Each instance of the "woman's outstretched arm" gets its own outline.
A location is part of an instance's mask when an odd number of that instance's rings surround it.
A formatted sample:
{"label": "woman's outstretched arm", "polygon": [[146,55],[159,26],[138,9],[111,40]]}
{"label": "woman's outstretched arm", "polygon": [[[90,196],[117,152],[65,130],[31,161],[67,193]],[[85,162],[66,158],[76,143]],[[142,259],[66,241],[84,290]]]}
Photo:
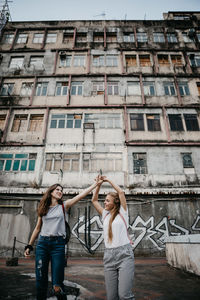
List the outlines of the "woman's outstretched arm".
{"label": "woman's outstretched arm", "polygon": [[95,208],[100,215],[102,215],[103,211],[103,209],[101,205],[99,204],[98,199],[99,192],[101,185],[103,181],[101,180],[97,186],[93,193],[92,202]]}

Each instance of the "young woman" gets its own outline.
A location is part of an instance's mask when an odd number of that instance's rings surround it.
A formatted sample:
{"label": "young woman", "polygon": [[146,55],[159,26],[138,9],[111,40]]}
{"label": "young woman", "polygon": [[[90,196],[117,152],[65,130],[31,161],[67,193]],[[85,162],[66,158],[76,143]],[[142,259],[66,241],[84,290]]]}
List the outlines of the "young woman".
{"label": "young woman", "polygon": [[[102,216],[104,235],[105,250],[104,255],[104,268],[105,280],[107,296],[107,300],[121,300],[128,299],[133,300],[135,299],[132,291],[134,275],[134,257],[127,229],[128,225],[128,212],[126,200],[124,193],[120,187],[104,176],[98,176],[96,180],[98,184],[96,189],[93,195],[92,202],[98,213]],[[108,182],[116,191],[108,193],[104,202],[105,207],[104,210],[98,201],[98,196],[102,182]]]}
{"label": "young woman", "polygon": [[[33,250],[33,245],[40,232],[40,236],[36,248],[36,280],[37,300],[45,300],[47,296],[48,280],[48,269],[49,261],[51,261],[51,269],[53,290],[58,299],[67,299],[64,291],[64,287],[63,283],[64,279],[65,251],[65,225],[64,214],[62,204],[63,190],[62,186],[58,184],[54,184],[47,189],[40,202],[38,209],[38,220],[29,242],[25,248],[24,257],[30,256],[30,251]],[[96,181],[88,188],[73,198],[64,202],[64,207],[66,211],[72,206],[87,195],[98,185],[98,181]]]}

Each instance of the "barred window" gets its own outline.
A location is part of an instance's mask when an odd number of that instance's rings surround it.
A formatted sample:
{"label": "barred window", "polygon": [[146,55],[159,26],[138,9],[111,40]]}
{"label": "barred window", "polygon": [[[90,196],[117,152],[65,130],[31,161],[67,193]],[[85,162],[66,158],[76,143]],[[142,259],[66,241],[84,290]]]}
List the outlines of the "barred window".
{"label": "barred window", "polygon": [[133,153],[133,173],[136,174],[147,174],[147,162],[146,153]]}

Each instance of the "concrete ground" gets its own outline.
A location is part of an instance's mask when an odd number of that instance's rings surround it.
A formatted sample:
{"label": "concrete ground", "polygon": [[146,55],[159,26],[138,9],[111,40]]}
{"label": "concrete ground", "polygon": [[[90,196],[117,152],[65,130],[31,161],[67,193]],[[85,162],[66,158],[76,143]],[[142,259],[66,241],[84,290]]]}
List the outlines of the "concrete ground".
{"label": "concrete ground", "polygon": [[[168,266],[164,258],[136,258],[135,263],[135,278],[134,291],[136,300],[200,300],[200,278],[190,274],[172,268]],[[73,257],[68,259],[68,265],[65,271],[65,286],[67,286],[68,300],[87,300],[95,300],[106,299],[102,259],[84,258],[75,258]],[[19,261],[18,266],[6,266],[6,258],[0,258],[0,299],[35,300],[34,260],[22,258]],[[49,299],[55,299],[49,292]]]}

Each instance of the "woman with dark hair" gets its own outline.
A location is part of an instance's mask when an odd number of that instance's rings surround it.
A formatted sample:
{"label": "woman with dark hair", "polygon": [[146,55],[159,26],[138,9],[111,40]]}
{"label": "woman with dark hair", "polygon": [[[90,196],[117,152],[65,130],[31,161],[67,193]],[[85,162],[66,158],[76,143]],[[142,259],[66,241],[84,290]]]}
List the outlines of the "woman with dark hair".
{"label": "woman with dark hair", "polygon": [[98,181],[96,181],[88,188],[73,198],[64,202],[62,201],[63,193],[63,187],[59,184],[55,184],[49,187],[43,196],[40,202],[37,213],[38,213],[38,220],[29,242],[25,249],[24,255],[26,257],[30,256],[30,251],[33,250],[33,245],[39,234],[40,234],[36,249],[36,256],[35,258],[36,264],[35,268],[36,272],[36,280],[37,300],[44,300],[47,298],[48,278],[48,269],[49,261],[51,261],[51,272],[53,291],[57,298],[58,299],[67,299],[64,291],[64,287],[63,283],[64,279],[65,253],[65,235],[66,231],[65,226],[64,208],[67,214],[68,209],[86,196],[98,185]]}
{"label": "woman with dark hair", "polygon": [[[107,296],[107,300],[123,300],[127,299],[134,300],[134,295],[132,291],[134,275],[134,256],[131,244],[131,241],[128,234],[128,212],[126,200],[124,193],[120,187],[104,176],[98,176],[96,180],[98,184],[93,195],[92,202],[98,213],[102,216],[105,248],[104,255],[104,269],[106,289]],[[116,192],[111,192],[107,194],[104,203],[104,210],[98,201],[98,196],[102,181],[107,182],[114,188]]]}

